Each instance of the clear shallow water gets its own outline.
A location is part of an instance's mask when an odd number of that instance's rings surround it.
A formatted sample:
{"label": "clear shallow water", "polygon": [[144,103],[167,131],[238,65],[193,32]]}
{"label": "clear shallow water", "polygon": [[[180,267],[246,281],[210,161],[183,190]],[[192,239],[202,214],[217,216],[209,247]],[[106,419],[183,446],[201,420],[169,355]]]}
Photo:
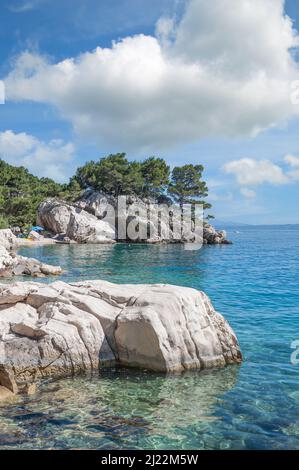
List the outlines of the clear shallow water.
{"label": "clear shallow water", "polygon": [[199,251],[186,251],[179,246],[116,245],[112,246],[55,246],[22,250],[22,254],[39,258],[53,264],[61,264],[67,271],[61,278],[67,281],[102,278],[113,282],[146,283],[163,282],[194,287],[205,290],[211,298],[215,307],[227,318],[238,335],[244,356],[243,366],[201,373],[194,372],[178,376],[157,375],[139,371],[113,369],[100,372],[99,376],[61,380],[55,383],[45,383],[37,395],[0,409],[0,448],[96,448],[115,449],[119,448],[190,449],[299,449],[299,366],[291,365],[292,341],[299,339],[299,227],[241,227],[238,233],[229,233],[235,245],[206,247]]}

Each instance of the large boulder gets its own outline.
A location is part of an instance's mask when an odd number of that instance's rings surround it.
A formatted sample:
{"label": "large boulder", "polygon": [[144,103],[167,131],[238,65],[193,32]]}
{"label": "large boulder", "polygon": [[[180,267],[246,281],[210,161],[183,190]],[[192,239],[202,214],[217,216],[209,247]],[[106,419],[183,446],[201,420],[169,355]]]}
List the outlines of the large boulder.
{"label": "large boulder", "polygon": [[207,369],[241,362],[242,357],[237,338],[229,325],[221,315],[215,311],[209,299],[204,293],[190,288],[167,285],[117,285],[104,281],[88,281],[70,284],[58,281],[49,285],[31,282],[8,285],[0,285],[0,385],[14,392],[21,390],[23,385],[44,377],[51,376],[56,377],[99,368],[109,364],[116,364],[164,372]]}
{"label": "large boulder", "polygon": [[70,239],[80,243],[113,243],[115,239],[115,229],[108,223],[99,219],[95,216],[84,210],[74,206],[64,201],[53,199],[48,199],[39,205],[38,212],[37,223],[41,225],[46,229],[55,234],[62,234]]}
{"label": "large boulder", "polygon": [[116,208],[117,204],[117,199],[113,196],[109,196],[102,192],[90,190],[85,190],[82,194],[79,199],[75,201],[75,206],[86,211],[100,219],[103,219],[106,215],[107,209],[109,205]]}

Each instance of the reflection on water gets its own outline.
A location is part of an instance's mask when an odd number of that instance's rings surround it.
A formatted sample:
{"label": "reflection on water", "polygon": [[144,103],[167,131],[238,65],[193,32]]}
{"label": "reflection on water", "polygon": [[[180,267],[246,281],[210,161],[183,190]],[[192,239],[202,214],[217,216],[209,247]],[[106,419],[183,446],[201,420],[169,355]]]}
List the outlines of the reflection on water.
{"label": "reflection on water", "polygon": [[34,398],[21,400],[16,404],[2,410],[0,421],[1,431],[0,438],[1,446],[7,448],[20,445],[24,448],[75,448],[122,448],[181,447],[185,447],[184,441],[186,433],[192,429],[198,436],[198,442],[192,441],[197,448],[206,447],[202,435],[217,418],[213,414],[215,404],[223,394],[229,391],[237,383],[238,365],[226,369],[201,373],[191,372],[180,375],[172,375],[154,374],[123,369],[114,369],[102,371],[99,377],[82,377],[43,384],[41,390]]}

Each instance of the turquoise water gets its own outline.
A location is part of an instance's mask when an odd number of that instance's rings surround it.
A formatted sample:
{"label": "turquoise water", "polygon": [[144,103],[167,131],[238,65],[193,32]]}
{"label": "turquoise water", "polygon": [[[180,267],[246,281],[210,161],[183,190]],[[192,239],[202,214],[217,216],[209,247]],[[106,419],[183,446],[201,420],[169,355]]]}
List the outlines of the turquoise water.
{"label": "turquoise water", "polygon": [[205,290],[218,310],[225,315],[238,335],[244,356],[244,365],[209,372],[167,376],[138,371],[113,369],[100,372],[99,376],[77,378],[44,383],[40,392],[36,395],[0,409],[0,448],[26,448],[185,449],[299,449],[299,365],[291,365],[291,343],[299,338],[299,227],[284,227],[244,227],[237,229],[240,233],[231,232],[230,237],[235,243],[230,246],[208,246],[199,251],[186,251],[180,246],[117,245],[111,246],[59,246],[28,249],[22,249],[22,254],[45,260],[50,263],[62,265],[67,272],[61,278],[67,281],[102,278],[114,282],[137,283],[171,283]]}

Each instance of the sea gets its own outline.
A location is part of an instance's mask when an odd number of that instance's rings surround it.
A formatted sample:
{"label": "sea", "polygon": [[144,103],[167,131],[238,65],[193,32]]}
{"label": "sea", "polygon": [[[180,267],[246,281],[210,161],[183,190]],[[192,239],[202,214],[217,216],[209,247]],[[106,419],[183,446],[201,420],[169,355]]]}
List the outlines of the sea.
{"label": "sea", "polygon": [[[205,246],[199,251],[187,251],[180,245],[118,244],[114,245],[62,245],[20,249],[21,254],[62,266],[66,272],[59,279],[66,281],[102,279],[118,283],[167,283],[192,287],[207,292],[216,309],[224,315],[237,334],[244,357],[243,365],[216,370],[178,374],[159,374],[146,371],[117,368],[105,369],[91,375],[43,382],[37,394],[30,397],[20,397],[16,402],[0,407],[0,449],[153,449],[157,450],[214,449],[299,449],[299,225],[283,226],[235,226],[228,229],[228,235],[234,244],[222,246]],[[54,278],[47,278],[42,282],[51,282]]]}

